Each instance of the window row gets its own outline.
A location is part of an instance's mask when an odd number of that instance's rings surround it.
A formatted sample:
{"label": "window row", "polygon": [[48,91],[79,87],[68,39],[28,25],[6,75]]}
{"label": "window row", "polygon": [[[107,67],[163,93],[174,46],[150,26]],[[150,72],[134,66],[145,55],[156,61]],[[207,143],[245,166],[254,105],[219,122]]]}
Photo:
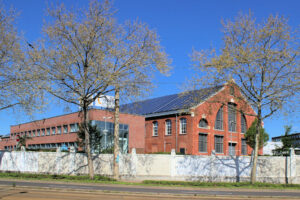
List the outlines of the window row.
{"label": "window row", "polygon": [[[178,133],[182,134],[186,134],[187,132],[187,119],[185,118],[181,118],[180,121],[180,129],[179,127],[180,132]],[[169,118],[167,121],[166,119],[164,126],[165,124],[165,135],[171,135],[172,133],[172,122]],[[152,124],[152,135],[154,136],[158,136],[158,122],[156,121],[155,120]]]}
{"label": "window row", "polygon": [[54,149],[62,147],[67,148],[74,146],[74,147],[78,147],[77,143],[75,142],[66,142],[62,143],[55,143],[39,144],[32,144],[28,145],[28,149]]}
{"label": "window row", "polygon": [[46,136],[60,134],[64,133],[64,134],[76,132],[79,130],[79,125],[78,123],[74,123],[74,124],[60,126],[44,128],[35,130],[31,130],[18,133],[13,133],[12,132],[11,137],[14,138],[19,135],[21,136],[25,135],[29,137],[33,137]]}
{"label": "window row", "polygon": [[[67,148],[74,146],[74,147],[78,147],[78,144],[75,142],[66,142],[62,143],[55,143],[39,144],[32,144],[28,145],[28,149],[54,149],[62,147]],[[4,149],[10,151],[15,150],[16,148],[16,146],[5,146]]]}
{"label": "window row", "polygon": [[[214,148],[216,153],[224,153],[224,136],[219,135],[215,135],[214,138]],[[203,153],[207,153],[207,134],[203,133],[200,133],[199,136],[199,152]],[[247,146],[246,141],[247,140],[243,139],[241,141],[241,154],[243,155],[247,155]],[[230,143],[229,146],[229,154],[231,155],[235,155],[236,149],[236,144],[234,143]]]}
{"label": "window row", "polygon": [[[230,103],[228,103],[228,131],[232,132],[236,132],[237,122],[237,113],[236,104]],[[224,113],[223,112],[223,105],[218,111],[216,117],[215,123],[215,127],[214,128],[218,130],[224,130],[223,125],[224,122],[223,117]],[[241,119],[240,123],[241,127],[241,133],[246,133],[247,129],[246,119],[244,114],[242,113],[240,113]]]}

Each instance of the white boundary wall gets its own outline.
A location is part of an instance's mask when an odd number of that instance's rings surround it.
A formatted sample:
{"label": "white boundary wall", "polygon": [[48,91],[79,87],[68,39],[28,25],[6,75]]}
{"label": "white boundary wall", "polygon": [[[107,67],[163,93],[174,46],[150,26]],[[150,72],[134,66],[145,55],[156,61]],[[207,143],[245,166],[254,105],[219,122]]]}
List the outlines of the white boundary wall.
{"label": "white boundary wall", "polygon": [[[174,180],[223,182],[250,181],[251,163],[251,157],[245,156],[238,157],[222,156],[203,156],[175,155],[173,152],[171,155],[151,154],[136,154],[134,150],[131,154],[121,155],[119,160],[120,172],[122,179],[135,180]],[[55,174],[67,174],[71,175],[88,174],[87,159],[85,154],[77,153],[49,152],[0,152],[0,171],[5,172],[40,173]],[[292,158],[269,156],[260,156],[258,160],[257,176],[257,180],[261,182],[280,183],[296,183],[300,184],[300,156],[292,154]],[[113,166],[112,160],[113,156],[110,154],[103,154],[101,155],[94,155],[94,162],[95,174],[112,176]]]}

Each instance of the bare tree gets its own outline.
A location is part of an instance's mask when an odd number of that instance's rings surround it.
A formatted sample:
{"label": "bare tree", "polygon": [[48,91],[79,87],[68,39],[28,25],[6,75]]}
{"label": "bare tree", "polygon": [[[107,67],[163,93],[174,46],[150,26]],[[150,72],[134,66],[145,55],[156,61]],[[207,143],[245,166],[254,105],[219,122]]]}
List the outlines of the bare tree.
{"label": "bare tree", "polygon": [[219,51],[214,50],[204,51],[193,51],[192,59],[196,68],[202,72],[201,77],[196,78],[197,82],[204,85],[217,85],[228,81],[233,78],[244,96],[256,111],[256,117],[258,121],[256,131],[253,166],[251,173],[251,183],[256,182],[256,170],[258,151],[258,144],[260,128],[263,120],[271,116],[286,105],[295,100],[299,103],[299,79],[300,75],[299,60],[299,52],[298,35],[293,32],[288,24],[286,19],[282,17],[269,15],[268,19],[259,24],[255,20],[250,14],[248,15],[241,14],[233,21],[223,22],[224,31],[223,46]]}
{"label": "bare tree", "polygon": [[146,92],[149,91],[152,85],[151,80],[155,71],[158,71],[166,75],[170,69],[169,65],[170,61],[160,45],[156,33],[148,28],[147,25],[137,21],[132,23],[128,22],[118,30],[118,33],[115,38],[118,44],[113,49],[114,68],[116,72],[116,79],[114,83],[115,91],[115,104],[114,127],[114,178],[119,179],[119,170],[117,161],[119,153],[119,105],[120,99],[131,99],[142,95]]}
{"label": "bare tree", "polygon": [[[140,72],[145,72],[147,67],[151,66],[157,63],[162,71],[168,69],[166,55],[160,46],[155,33],[147,28],[146,25],[138,22],[132,23],[128,22],[122,25],[116,23],[116,21],[113,17],[114,12],[109,1],[104,1],[102,4],[97,1],[91,1],[88,10],[77,10],[75,11],[67,10],[63,5],[57,8],[49,10],[49,14],[54,20],[44,27],[45,37],[41,47],[32,49],[30,54],[34,65],[45,75],[43,79],[48,80],[48,86],[44,88],[51,94],[60,99],[66,102],[80,106],[84,127],[89,127],[87,125],[89,120],[88,115],[89,105],[103,95],[112,93],[116,89],[126,84],[120,80],[126,79],[132,76],[138,77]],[[93,179],[94,175],[94,171],[89,138],[89,130],[85,128],[85,147],[88,157],[88,162],[90,178]],[[134,83],[127,82],[134,86]],[[149,77],[146,73],[144,77]]]}
{"label": "bare tree", "polygon": [[18,33],[15,27],[15,22],[16,14],[14,10],[6,11],[0,4],[0,111],[9,108],[14,108],[18,107],[21,108],[30,114],[35,108],[38,108],[42,105],[38,98],[42,91],[38,91],[39,85],[39,80],[35,75],[37,74],[26,64],[26,57],[24,53],[24,45],[22,45],[21,38]]}

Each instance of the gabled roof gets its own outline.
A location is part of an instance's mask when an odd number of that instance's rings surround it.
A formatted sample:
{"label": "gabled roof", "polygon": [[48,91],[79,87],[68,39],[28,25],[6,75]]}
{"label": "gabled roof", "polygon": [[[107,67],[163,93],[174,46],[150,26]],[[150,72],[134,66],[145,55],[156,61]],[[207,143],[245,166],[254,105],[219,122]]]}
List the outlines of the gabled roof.
{"label": "gabled roof", "polygon": [[148,115],[158,114],[161,113],[165,113],[173,111],[179,111],[191,108],[198,105],[212,95],[219,91],[223,86],[224,85],[220,86],[212,87],[199,90],[188,91],[183,93],[176,94],[164,96],[137,102],[126,104],[120,106],[120,111],[124,113],[143,115],[147,116]]}

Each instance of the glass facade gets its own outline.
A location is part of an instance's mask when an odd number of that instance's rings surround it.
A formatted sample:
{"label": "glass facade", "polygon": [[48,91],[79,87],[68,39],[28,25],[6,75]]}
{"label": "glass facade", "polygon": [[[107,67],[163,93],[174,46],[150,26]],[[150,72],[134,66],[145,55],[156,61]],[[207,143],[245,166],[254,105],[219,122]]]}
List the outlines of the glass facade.
{"label": "glass facade", "polygon": [[[98,148],[91,150],[95,153],[98,153],[107,150],[110,154],[109,150],[113,150],[112,149],[114,145],[114,123],[105,121],[97,121],[93,120],[91,121],[92,125],[97,125],[97,128],[100,132],[101,137],[100,142],[98,146]],[[119,144],[120,152],[123,153],[128,153],[129,126],[126,124],[120,124],[119,127]]]}

